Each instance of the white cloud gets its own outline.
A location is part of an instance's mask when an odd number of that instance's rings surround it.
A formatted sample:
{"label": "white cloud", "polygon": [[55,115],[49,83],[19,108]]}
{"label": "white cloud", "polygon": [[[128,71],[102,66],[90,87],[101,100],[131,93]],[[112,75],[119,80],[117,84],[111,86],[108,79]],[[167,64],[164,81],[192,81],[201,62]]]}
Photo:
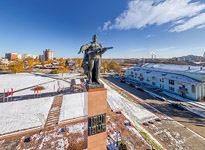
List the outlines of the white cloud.
{"label": "white cloud", "polygon": [[155,35],[150,34],[152,35],[147,35],[147,38],[153,37]]}
{"label": "white cloud", "polygon": [[[103,29],[106,30],[111,29],[115,29],[124,30],[136,28],[137,29],[141,29],[146,27],[150,25],[161,25],[167,23],[173,23],[174,27],[170,31],[174,32],[174,31],[178,32],[187,30],[203,23],[203,13],[201,13],[205,8],[205,4],[203,4],[199,2],[194,2],[191,0],[133,0],[135,1],[129,1],[127,10],[126,10],[120,14],[120,16],[115,19],[114,23],[109,22],[111,21],[105,22]],[[195,21],[198,23],[193,23],[193,21]]]}
{"label": "white cloud", "polygon": [[111,21],[108,21],[104,23],[103,30],[107,30],[109,26],[111,23]]}
{"label": "white cloud", "polygon": [[176,21],[173,23],[174,25],[179,24],[181,24],[185,22],[186,20],[185,19],[181,19],[181,20]]}
{"label": "white cloud", "polygon": [[196,28],[200,29],[205,28],[205,24],[201,25]]}
{"label": "white cloud", "polygon": [[174,32],[181,32],[195,27],[199,25],[201,25],[197,28],[200,28],[204,26],[201,26],[202,24],[204,25],[205,23],[205,13],[203,13],[199,15],[190,19],[182,24],[174,27],[174,28],[169,31]]}

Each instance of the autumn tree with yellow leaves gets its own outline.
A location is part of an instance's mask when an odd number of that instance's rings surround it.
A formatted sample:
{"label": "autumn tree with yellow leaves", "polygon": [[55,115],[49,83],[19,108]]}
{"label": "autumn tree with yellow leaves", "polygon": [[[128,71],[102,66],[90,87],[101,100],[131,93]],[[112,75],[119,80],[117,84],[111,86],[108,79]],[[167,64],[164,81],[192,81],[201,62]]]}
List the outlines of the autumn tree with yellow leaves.
{"label": "autumn tree with yellow leaves", "polygon": [[107,68],[107,63],[104,63],[104,71],[107,70],[108,66]]}
{"label": "autumn tree with yellow leaves", "polygon": [[34,62],[35,62],[35,65],[39,65],[40,63],[40,61],[37,57]]}
{"label": "autumn tree with yellow leaves", "polygon": [[2,68],[5,72],[8,68],[7,65],[4,64],[2,67]]}
{"label": "autumn tree with yellow leaves", "polygon": [[59,61],[59,66],[65,67],[63,66],[65,66],[65,62],[63,58],[60,58]]}
{"label": "autumn tree with yellow leaves", "polygon": [[10,66],[9,64],[9,70],[14,73],[18,73],[22,71],[24,66],[24,65],[23,61],[19,60],[15,60],[14,62],[13,60],[13,64],[12,62]]}
{"label": "autumn tree with yellow leaves", "polygon": [[83,61],[83,58],[75,58],[74,61],[75,61],[75,65],[82,69],[81,65]]}
{"label": "autumn tree with yellow leaves", "polygon": [[62,77],[64,73],[68,73],[68,69],[62,66],[61,65],[58,69],[58,72],[63,74],[62,75]]}
{"label": "autumn tree with yellow leaves", "polygon": [[31,67],[34,65],[34,59],[32,58],[28,58],[28,66]]}
{"label": "autumn tree with yellow leaves", "polygon": [[52,64],[53,62],[53,60],[49,59],[48,61],[47,59],[47,64]]}

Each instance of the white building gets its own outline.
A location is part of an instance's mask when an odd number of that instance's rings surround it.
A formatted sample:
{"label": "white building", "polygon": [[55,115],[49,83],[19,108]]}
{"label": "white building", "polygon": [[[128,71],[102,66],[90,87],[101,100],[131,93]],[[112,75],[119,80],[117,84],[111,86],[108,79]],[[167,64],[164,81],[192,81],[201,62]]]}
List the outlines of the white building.
{"label": "white building", "polygon": [[41,60],[44,60],[44,55],[39,55],[39,59]]}
{"label": "white building", "polygon": [[205,67],[199,66],[176,65],[166,64],[159,64],[148,63],[144,64],[139,64],[133,67],[126,70],[126,78],[130,79],[150,85],[161,89],[181,96],[195,100],[202,99],[200,98],[205,97]]}

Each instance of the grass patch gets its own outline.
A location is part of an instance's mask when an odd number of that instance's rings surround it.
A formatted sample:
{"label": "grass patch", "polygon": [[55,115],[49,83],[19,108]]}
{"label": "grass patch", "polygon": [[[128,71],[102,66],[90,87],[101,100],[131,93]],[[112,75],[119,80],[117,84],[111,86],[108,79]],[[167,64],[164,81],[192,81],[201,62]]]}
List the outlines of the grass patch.
{"label": "grass patch", "polygon": [[49,73],[52,74],[58,74],[59,73],[58,70],[53,70]]}
{"label": "grass patch", "polygon": [[[38,86],[38,90],[45,90],[45,87],[43,86]],[[36,90],[37,90],[37,87],[33,88]]]}
{"label": "grass patch", "polygon": [[146,139],[149,144],[150,144],[158,150],[164,150],[164,148],[157,144],[152,140],[148,134],[143,131],[139,130],[140,134]]}

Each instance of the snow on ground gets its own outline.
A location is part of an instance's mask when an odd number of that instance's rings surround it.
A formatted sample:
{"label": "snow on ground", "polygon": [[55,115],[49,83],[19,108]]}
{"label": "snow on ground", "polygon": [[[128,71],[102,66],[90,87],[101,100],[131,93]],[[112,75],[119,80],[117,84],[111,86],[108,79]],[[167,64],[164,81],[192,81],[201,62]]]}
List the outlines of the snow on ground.
{"label": "snow on ground", "polygon": [[115,110],[122,109],[124,113],[131,117],[133,119],[139,121],[137,122],[142,122],[156,118],[158,117],[146,109],[142,106],[136,103],[132,102],[128,100],[122,96],[116,91],[106,84],[104,82],[105,87],[108,91],[107,92],[107,100],[112,110]]}
{"label": "snow on ground", "polygon": [[12,87],[14,91],[28,87],[36,85],[47,82],[55,80],[53,79],[39,75],[32,74],[28,73],[20,73],[16,74],[6,74],[0,75],[0,93],[3,93],[5,88],[6,92],[8,88],[10,92]]}
{"label": "snow on ground", "polygon": [[46,76],[57,78],[61,79],[64,78],[77,78],[81,77],[80,74],[75,74],[65,73],[64,72],[63,77],[61,73],[59,74],[46,74]]}
{"label": "snow on ground", "polygon": [[85,124],[83,121],[83,123],[79,123],[74,125],[72,125],[68,127],[69,131],[69,133],[79,133],[84,134],[84,130]]}
{"label": "snow on ground", "polygon": [[77,84],[81,84],[81,83],[80,79],[75,79],[75,83]]}
{"label": "snow on ground", "polygon": [[63,97],[63,100],[61,109],[59,121],[67,120],[69,119],[73,119],[79,117],[86,116],[87,114],[86,108],[87,104],[87,100],[88,96],[87,93],[77,93],[75,94],[64,95]]}
{"label": "snow on ground", "polygon": [[1,103],[0,106],[0,121],[1,119],[0,128],[0,134],[3,134],[19,130],[26,129],[33,127],[40,126],[44,125],[51,106],[53,101],[53,97],[46,97],[48,98],[43,98],[27,100],[18,101],[5,103]]}
{"label": "snow on ground", "polygon": [[[70,84],[67,82],[60,80],[54,80],[56,81],[52,81],[48,83],[40,85],[46,88],[44,89],[46,90],[42,90],[41,93],[56,92],[59,88],[59,90],[63,90],[63,86],[64,88],[65,89],[70,87]],[[16,96],[27,95],[34,94],[34,88],[30,88],[30,89],[23,90],[18,92],[16,92],[12,95]],[[55,84],[55,89],[54,87]]]}
{"label": "snow on ground", "polygon": [[191,149],[198,149],[196,150],[202,149],[205,145],[204,138],[192,131],[186,127],[182,125],[178,122],[168,117],[166,119],[164,118],[159,125],[159,121],[158,123],[151,124],[148,126],[147,127],[151,133],[153,133],[159,140],[163,142],[168,149],[175,149],[179,150],[186,149],[186,150]]}
{"label": "snow on ground", "polygon": [[178,100],[189,103],[190,104],[194,105],[203,109],[205,109],[205,104],[201,103],[203,102],[198,102],[190,100],[186,98],[181,97],[177,95],[164,91],[163,92],[163,93]]}

